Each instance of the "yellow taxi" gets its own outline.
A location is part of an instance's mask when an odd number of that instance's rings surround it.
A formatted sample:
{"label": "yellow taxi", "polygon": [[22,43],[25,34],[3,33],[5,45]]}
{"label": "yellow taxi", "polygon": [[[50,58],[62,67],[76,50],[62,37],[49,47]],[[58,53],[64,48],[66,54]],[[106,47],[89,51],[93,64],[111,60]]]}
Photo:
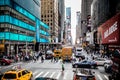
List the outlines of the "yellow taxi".
{"label": "yellow taxi", "polygon": [[60,49],[55,49],[54,51],[54,55],[52,56],[56,57],[61,58],[62,54],[62,50]]}
{"label": "yellow taxi", "polygon": [[2,77],[2,80],[32,80],[32,76],[33,76],[32,72],[25,69],[14,69],[10,70],[4,73]]}

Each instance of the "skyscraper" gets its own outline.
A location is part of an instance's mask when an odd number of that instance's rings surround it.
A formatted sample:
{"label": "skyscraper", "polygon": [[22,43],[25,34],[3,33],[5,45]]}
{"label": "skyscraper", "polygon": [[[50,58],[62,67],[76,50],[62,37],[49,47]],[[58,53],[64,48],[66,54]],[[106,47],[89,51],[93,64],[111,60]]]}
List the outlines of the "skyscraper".
{"label": "skyscraper", "polygon": [[[0,51],[7,54],[7,55],[12,54],[18,54],[19,52],[23,52],[27,55],[29,50],[35,50],[35,45],[37,42],[37,48],[39,48],[39,43],[47,43],[49,42],[48,37],[50,35],[48,31],[49,30],[49,26],[44,23],[40,21],[40,6],[41,8],[40,1],[38,0],[0,0],[0,43]],[[28,4],[30,5],[25,5]],[[2,44],[2,48],[1,46]]]}
{"label": "skyscraper", "polygon": [[66,20],[65,33],[65,41],[68,43],[72,44],[71,29],[71,7],[67,7],[66,10]]}
{"label": "skyscraper", "polygon": [[50,26],[50,31],[49,32],[51,33],[50,38],[50,42],[54,43],[55,41],[55,43],[58,42],[58,27],[59,29],[58,22],[58,0],[41,0],[41,20],[45,23]]}

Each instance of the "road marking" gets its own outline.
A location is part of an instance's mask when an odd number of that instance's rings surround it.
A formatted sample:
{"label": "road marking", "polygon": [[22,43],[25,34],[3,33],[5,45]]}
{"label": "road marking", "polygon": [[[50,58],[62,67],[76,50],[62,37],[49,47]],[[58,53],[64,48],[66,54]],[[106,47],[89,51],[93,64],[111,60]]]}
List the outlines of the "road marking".
{"label": "road marking", "polygon": [[32,74],[34,75],[38,73],[38,71],[36,71]]}
{"label": "road marking", "polygon": [[51,79],[55,73],[56,72],[53,72],[50,77]]}
{"label": "road marking", "polygon": [[107,76],[105,74],[104,77],[108,80],[109,80]]}
{"label": "road marking", "polygon": [[35,78],[39,77],[43,72],[42,72],[38,74]]}
{"label": "road marking", "polygon": [[103,80],[99,74],[97,75],[100,80]]}
{"label": "road marking", "polygon": [[57,75],[56,79],[60,79],[59,78],[61,74],[61,72]]}
{"label": "road marking", "polygon": [[63,79],[66,79],[67,75],[67,71],[64,75]]}
{"label": "road marking", "polygon": [[50,73],[48,71],[47,73],[42,76],[45,77]]}

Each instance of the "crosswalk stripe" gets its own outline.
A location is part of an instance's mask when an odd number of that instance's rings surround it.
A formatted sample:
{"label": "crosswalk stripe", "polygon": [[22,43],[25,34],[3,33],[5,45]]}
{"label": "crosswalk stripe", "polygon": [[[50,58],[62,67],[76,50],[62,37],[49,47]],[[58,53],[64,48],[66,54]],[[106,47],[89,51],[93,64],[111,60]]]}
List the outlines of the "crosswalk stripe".
{"label": "crosswalk stripe", "polygon": [[104,77],[108,80],[109,80],[107,76],[105,74]]}
{"label": "crosswalk stripe", "polygon": [[59,78],[61,74],[61,72],[57,75],[56,79],[60,79]]}
{"label": "crosswalk stripe", "polygon": [[99,74],[97,75],[100,80],[103,80]]}
{"label": "crosswalk stripe", "polygon": [[48,71],[47,73],[42,76],[45,77],[50,73]]}
{"label": "crosswalk stripe", "polygon": [[53,72],[50,77],[51,79],[55,73],[56,72]]}
{"label": "crosswalk stripe", "polygon": [[67,71],[64,75],[63,79],[66,79],[67,75]]}
{"label": "crosswalk stripe", "polygon": [[38,74],[35,78],[39,77],[43,72],[42,72]]}

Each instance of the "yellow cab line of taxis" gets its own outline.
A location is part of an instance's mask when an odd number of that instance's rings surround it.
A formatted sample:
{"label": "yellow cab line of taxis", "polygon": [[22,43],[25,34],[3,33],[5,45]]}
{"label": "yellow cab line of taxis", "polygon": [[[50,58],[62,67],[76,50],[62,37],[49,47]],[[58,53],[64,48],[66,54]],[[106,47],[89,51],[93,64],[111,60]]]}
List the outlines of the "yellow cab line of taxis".
{"label": "yellow cab line of taxis", "polygon": [[8,71],[7,71],[3,74],[2,79],[3,80],[32,80],[33,74],[31,73],[33,72],[25,69],[13,69]]}

